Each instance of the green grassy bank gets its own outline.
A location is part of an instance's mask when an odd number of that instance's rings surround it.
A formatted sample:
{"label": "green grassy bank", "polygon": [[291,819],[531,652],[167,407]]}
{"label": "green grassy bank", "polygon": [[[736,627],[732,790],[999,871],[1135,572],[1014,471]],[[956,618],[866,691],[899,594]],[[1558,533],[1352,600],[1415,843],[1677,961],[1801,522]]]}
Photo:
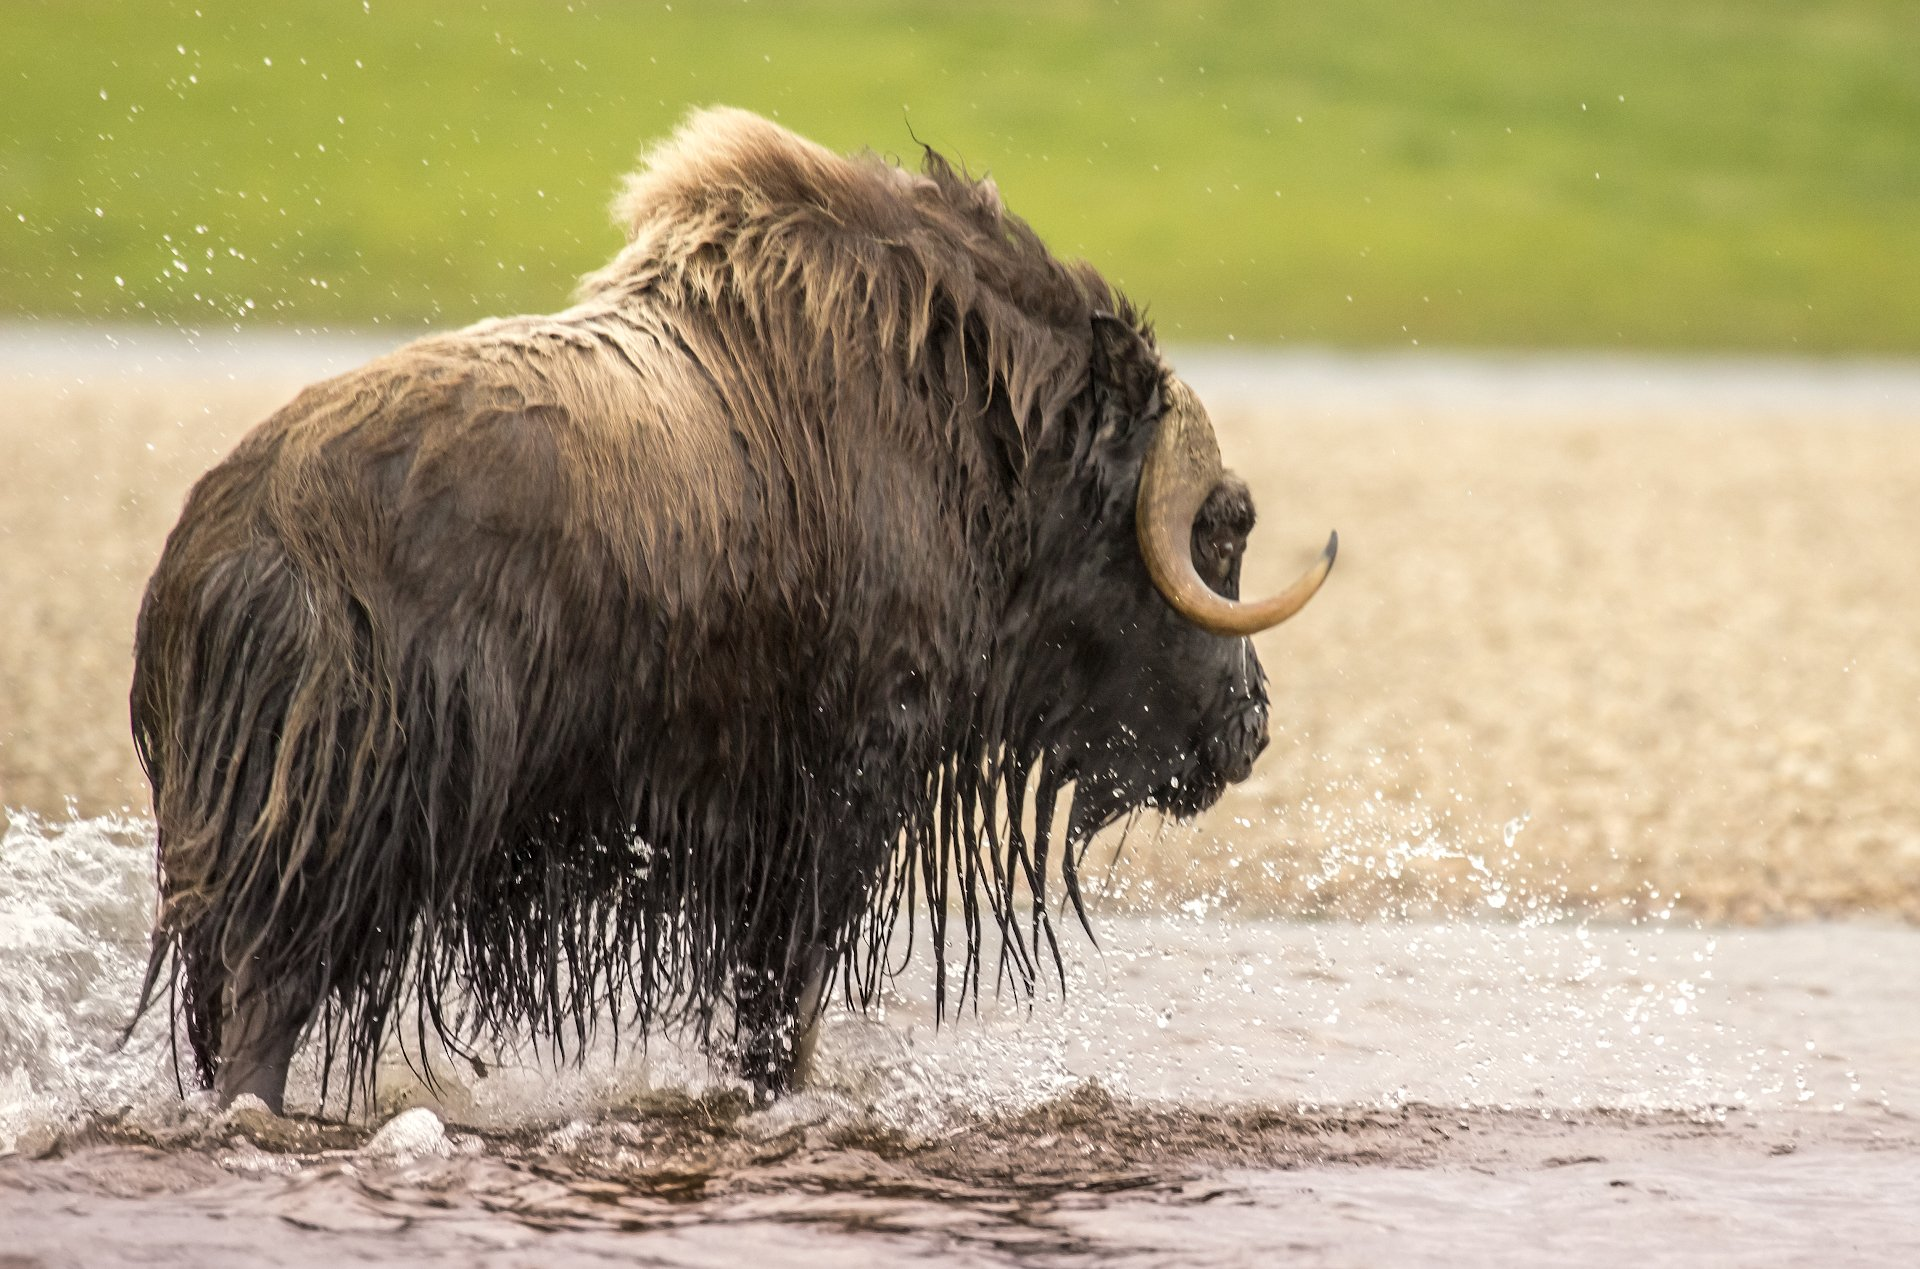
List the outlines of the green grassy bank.
{"label": "green grassy bank", "polygon": [[1087,255],[1148,302],[1170,337],[1292,344],[1624,347],[1698,350],[1920,352],[1920,9],[1908,0],[1614,0],[1606,5],[1527,0],[1350,0],[1337,4],[564,3],[558,0],[188,3],[0,3],[0,315],[86,320],[333,324],[449,322],[553,305],[618,243],[603,210],[621,172],[691,105],[725,101],[763,111],[831,145],[913,155],[912,132],[997,178],[1010,201],[1064,253]]}

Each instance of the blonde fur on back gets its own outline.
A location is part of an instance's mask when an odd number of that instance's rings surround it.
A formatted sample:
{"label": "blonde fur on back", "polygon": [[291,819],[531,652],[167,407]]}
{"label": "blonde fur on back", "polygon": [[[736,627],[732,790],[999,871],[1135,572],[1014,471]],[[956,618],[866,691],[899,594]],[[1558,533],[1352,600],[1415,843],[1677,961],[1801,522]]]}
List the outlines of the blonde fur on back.
{"label": "blonde fur on back", "polygon": [[1131,311],[1089,265],[1057,261],[1026,223],[1006,210],[991,179],[972,180],[930,149],[918,174],[869,153],[845,158],[748,111],[720,107],[694,113],[671,137],[650,151],[612,206],[628,244],[611,263],[582,280],[582,300],[609,299],[664,285],[706,303],[738,302],[778,353],[807,358],[809,369],[906,379],[957,368],[928,365],[930,332],[943,315],[960,328],[975,322],[984,340],[985,370],[1002,383],[1018,421],[1049,416],[1085,380],[1088,315],[1096,309]]}

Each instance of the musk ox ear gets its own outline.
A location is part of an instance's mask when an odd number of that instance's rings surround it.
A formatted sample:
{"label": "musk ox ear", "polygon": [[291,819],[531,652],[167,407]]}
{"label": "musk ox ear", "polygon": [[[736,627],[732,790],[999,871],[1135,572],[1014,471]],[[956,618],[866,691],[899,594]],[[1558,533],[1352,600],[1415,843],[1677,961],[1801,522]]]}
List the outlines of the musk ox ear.
{"label": "musk ox ear", "polygon": [[1092,318],[1091,374],[1098,405],[1097,438],[1105,442],[1142,432],[1141,425],[1159,414],[1165,370],[1158,353],[1132,324],[1108,312],[1096,311]]}

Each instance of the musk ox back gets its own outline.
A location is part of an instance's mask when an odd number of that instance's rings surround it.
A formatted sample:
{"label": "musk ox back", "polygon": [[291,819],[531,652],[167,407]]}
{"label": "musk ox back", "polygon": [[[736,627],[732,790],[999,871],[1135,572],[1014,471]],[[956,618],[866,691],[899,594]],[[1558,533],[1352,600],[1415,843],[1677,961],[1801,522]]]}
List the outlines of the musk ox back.
{"label": "musk ox back", "polygon": [[[1094,831],[1146,805],[1193,814],[1246,774],[1266,735],[1265,683],[1246,636],[1303,605],[1332,559],[1265,604],[1237,603],[1238,560],[1254,513],[1245,487],[1221,469],[1203,410],[1165,366],[1135,311],[1087,265],[1057,262],[996,195],[929,152],[921,173],[825,151],[755,116],[699,113],[648,159],[617,205],[629,243],[559,315],[498,320],[421,341],[298,395],[195,486],[148,587],[137,630],[132,728],[155,793],[162,899],[142,1008],[167,981],[200,1074],[226,1100],[250,1092],[279,1108],[290,1055],[313,1026],[352,1099],[390,1029],[454,1046],[504,1031],[576,1050],[597,1016],[625,1025],[692,1024],[768,1094],[789,1086],[799,1038],[828,994],[867,1004],[884,981],[892,927],[920,911],[931,928],[942,1001],[982,990],[982,946],[998,939],[996,974],[1028,987],[1054,949],[1046,911],[1054,871],[1077,907],[1076,862]],[[949,982],[948,943],[966,952]]]}

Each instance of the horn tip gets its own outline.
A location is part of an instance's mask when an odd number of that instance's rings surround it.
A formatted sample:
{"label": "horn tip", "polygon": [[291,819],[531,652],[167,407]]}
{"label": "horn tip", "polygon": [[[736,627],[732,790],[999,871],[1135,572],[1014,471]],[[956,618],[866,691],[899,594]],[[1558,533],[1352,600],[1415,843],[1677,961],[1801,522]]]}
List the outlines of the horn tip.
{"label": "horn tip", "polygon": [[1339,540],[1337,530],[1330,532],[1329,539],[1323,552],[1323,557],[1326,564],[1330,569],[1338,554]]}

